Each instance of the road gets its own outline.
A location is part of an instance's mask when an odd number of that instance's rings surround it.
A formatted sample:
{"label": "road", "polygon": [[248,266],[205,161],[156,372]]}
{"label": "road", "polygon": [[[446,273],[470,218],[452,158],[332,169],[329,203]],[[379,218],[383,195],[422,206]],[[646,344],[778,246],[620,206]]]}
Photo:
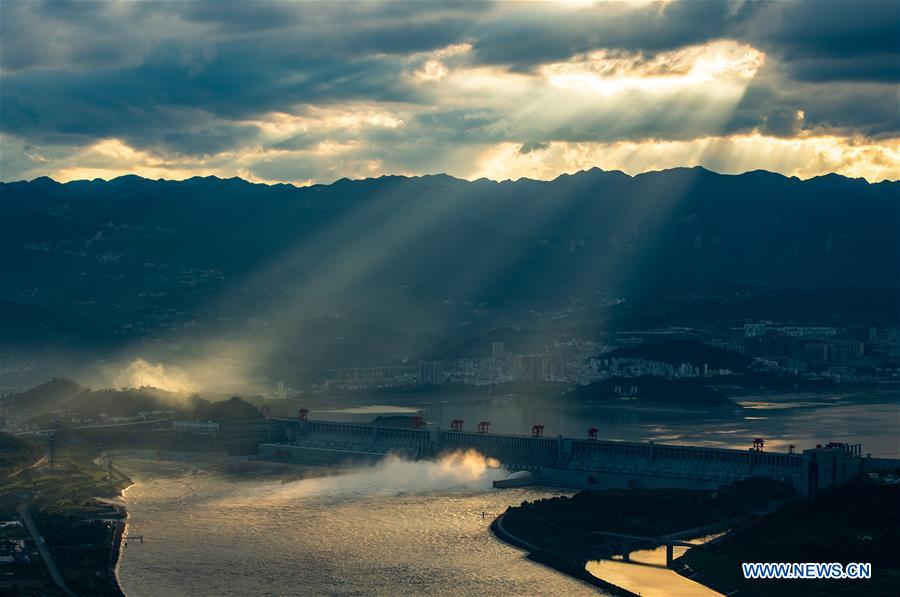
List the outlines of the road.
{"label": "road", "polygon": [[47,461],[47,457],[44,455],[41,459],[34,463],[19,470],[4,476],[3,479],[6,479],[14,477],[29,469],[33,469],[43,464]]}
{"label": "road", "polygon": [[67,586],[63,577],[56,566],[46,544],[42,539],[39,531],[28,511],[27,506],[23,505],[18,508],[18,512],[37,547],[41,556],[42,557],[53,580],[65,594],[71,597],[76,597],[74,592]]}
{"label": "road", "polygon": [[[134,426],[147,425],[155,423],[159,424],[172,421],[172,418],[164,418],[160,419],[146,419],[108,424],[97,424],[76,426],[74,429],[93,429],[116,428]],[[54,428],[26,431],[13,433],[13,435],[18,436],[48,435],[58,430]]]}

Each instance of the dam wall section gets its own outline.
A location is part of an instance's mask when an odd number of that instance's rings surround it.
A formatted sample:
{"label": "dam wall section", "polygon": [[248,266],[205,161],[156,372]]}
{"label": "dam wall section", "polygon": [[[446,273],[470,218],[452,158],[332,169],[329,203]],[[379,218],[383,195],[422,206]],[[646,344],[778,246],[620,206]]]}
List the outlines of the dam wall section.
{"label": "dam wall section", "polygon": [[768,452],[750,449],[744,450],[577,438],[528,436],[442,429],[438,427],[393,427],[380,425],[293,419],[269,419],[269,440],[260,446],[260,458],[333,466],[376,462],[390,454],[413,460],[434,458],[443,453],[473,449],[488,458],[495,459],[510,471],[530,471],[538,484],[583,488],[715,488],[749,477],[767,477],[790,482],[801,495],[811,495],[822,489],[837,486],[870,471],[897,469],[900,460],[863,458],[860,445],[831,444],[797,453]]}

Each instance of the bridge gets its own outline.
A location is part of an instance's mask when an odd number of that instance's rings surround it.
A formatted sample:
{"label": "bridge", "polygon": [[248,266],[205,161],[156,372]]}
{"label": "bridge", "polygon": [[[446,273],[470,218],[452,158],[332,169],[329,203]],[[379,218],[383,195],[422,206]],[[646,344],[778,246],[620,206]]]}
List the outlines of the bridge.
{"label": "bridge", "polygon": [[[630,543],[636,542],[653,546],[666,545],[666,567],[671,569],[673,567],[674,555],[674,546],[680,546],[690,548],[697,547],[697,544],[687,542],[663,537],[646,537],[634,535],[618,533],[597,531],[595,534],[619,539],[623,539]],[[626,562],[630,559],[628,549],[623,549],[622,557]]]}
{"label": "bridge", "polygon": [[598,440],[596,429],[588,429],[588,438],[543,437],[544,426],[534,425],[531,436],[489,433],[487,423],[478,426],[481,431],[463,431],[461,421],[454,421],[449,430],[426,425],[419,418],[413,426],[400,427],[307,419],[307,410],[296,419],[274,418],[269,420],[269,441],[260,445],[260,456],[266,459],[332,466],[375,463],[390,454],[413,460],[435,458],[444,453],[472,449],[486,457],[497,459],[506,469],[530,471],[538,484],[579,488],[635,488],[674,487],[698,489],[719,487],[747,477],[767,477],[789,481],[801,495],[812,495],[821,489],[839,485],[866,472],[900,467],[900,460],[862,458],[860,446],[834,443],[805,450],[801,453],[763,451],[762,440],[757,439],[753,448],[745,450],[635,442]]}

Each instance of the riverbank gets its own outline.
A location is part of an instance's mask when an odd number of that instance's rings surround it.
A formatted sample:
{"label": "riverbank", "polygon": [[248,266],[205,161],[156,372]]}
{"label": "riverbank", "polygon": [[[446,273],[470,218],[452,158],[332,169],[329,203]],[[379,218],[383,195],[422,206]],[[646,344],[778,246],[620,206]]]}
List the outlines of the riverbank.
{"label": "riverbank", "polygon": [[[691,550],[677,560],[679,573],[722,593],[761,597],[785,592],[798,593],[798,583],[802,583],[802,594],[815,597],[838,594],[849,596],[895,595],[900,584],[900,486],[879,484],[875,481],[859,482],[822,493],[814,500],[800,500],[787,503],[748,526],[701,550]],[[871,563],[873,578],[864,580],[748,580],[743,578],[741,562],[835,562],[843,564],[854,562]]]}
{"label": "riverbank", "polygon": [[538,547],[520,538],[506,530],[503,522],[504,514],[500,514],[490,525],[490,529],[497,538],[505,542],[528,552],[528,559],[535,562],[582,581],[590,585],[595,586],[613,595],[618,595],[626,597],[639,597],[639,594],[631,592],[590,574],[585,568],[584,563],[580,564],[576,561],[569,561],[546,554]]}
{"label": "riverbank", "polygon": [[129,475],[116,468],[117,473],[128,480],[126,485],[122,487],[117,500],[100,500],[116,509],[120,517],[115,523],[109,561],[109,577],[113,586],[113,591],[124,597],[124,593],[119,576],[120,567],[127,539],[128,512],[125,500],[125,492],[136,484]]}
{"label": "riverbank", "polygon": [[523,503],[517,507],[511,507],[495,520],[491,528],[500,539],[527,551],[529,558],[615,594],[630,595],[635,593],[592,575],[585,568],[589,561],[627,555],[631,551],[649,546],[646,542],[626,542],[599,534],[605,532],[651,537],[691,535],[695,537],[718,530],[723,531],[765,511],[772,502],[795,498],[794,490],[787,484],[761,479],[748,479],[715,491],[680,490],[676,489],[583,491],[571,497],[558,497]]}
{"label": "riverbank", "polygon": [[[48,594],[56,593],[124,596],[116,575],[127,513],[121,499],[123,490],[132,484],[130,478],[114,468],[98,464],[91,453],[75,445],[56,445],[52,458],[15,476],[0,480],[0,520],[9,522],[2,527],[10,530],[0,538],[12,542],[18,554],[13,574],[0,580],[0,592]],[[18,526],[27,531],[24,535],[16,530]]]}

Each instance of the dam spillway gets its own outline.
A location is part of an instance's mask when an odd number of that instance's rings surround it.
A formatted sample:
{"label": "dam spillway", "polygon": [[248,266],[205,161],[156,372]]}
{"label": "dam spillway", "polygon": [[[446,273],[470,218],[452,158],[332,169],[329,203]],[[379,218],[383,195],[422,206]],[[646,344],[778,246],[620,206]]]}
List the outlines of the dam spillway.
{"label": "dam spillway", "polygon": [[748,477],[766,477],[789,481],[802,496],[841,484],[865,472],[898,466],[900,461],[862,458],[860,445],[831,444],[797,453],[764,452],[760,449],[743,450],[633,442],[557,437],[530,436],[442,429],[438,427],[400,427],[315,420],[274,418],[269,420],[268,441],[259,446],[260,458],[330,466],[374,463],[392,454],[411,460],[434,458],[447,452],[475,450],[486,457],[495,459],[511,471],[524,470],[532,473],[537,483],[578,488],[650,488],[655,487],[716,488]]}

